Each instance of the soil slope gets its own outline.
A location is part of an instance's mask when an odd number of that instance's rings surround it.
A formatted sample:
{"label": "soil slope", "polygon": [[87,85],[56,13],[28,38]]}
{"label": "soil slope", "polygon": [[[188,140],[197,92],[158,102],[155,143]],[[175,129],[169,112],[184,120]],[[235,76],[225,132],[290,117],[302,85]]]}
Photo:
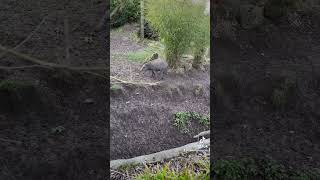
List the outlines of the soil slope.
{"label": "soil slope", "polygon": [[[14,94],[23,98],[16,101],[8,100],[14,108],[9,109],[7,103],[0,103],[0,179],[44,179],[48,180],[65,179],[106,179],[106,169],[108,162],[108,140],[109,124],[106,120],[108,109],[107,84],[106,80],[96,76],[68,70],[39,68],[26,68],[17,70],[0,69],[0,82],[13,82],[14,86],[19,86],[21,81],[30,83],[33,90],[26,94]],[[106,11],[106,2],[98,0],[85,2],[73,1],[63,2],[51,1],[18,1],[2,0],[0,4],[0,33],[1,45],[11,49],[17,46],[16,51],[20,52],[47,62],[78,67],[82,66],[95,66],[106,67],[109,58],[107,42],[108,38],[107,29],[95,31],[98,23]],[[33,65],[28,61],[10,54],[4,54],[0,50],[0,66],[12,66]],[[66,59],[64,26],[65,18],[68,16],[70,57]],[[1,101],[8,97],[1,88]]]}
{"label": "soil slope", "polygon": [[[257,156],[261,158],[271,158],[279,161],[289,166],[295,166],[299,168],[304,166],[319,167],[320,157],[320,123],[319,119],[320,85],[319,67],[320,59],[319,13],[298,14],[296,22],[302,22],[298,25],[293,24],[285,18],[276,22],[265,20],[264,24],[256,28],[248,30],[237,29],[237,39],[217,38],[213,40],[215,45],[213,56],[215,69],[214,74],[214,90],[215,96],[214,103],[215,119],[213,147],[213,157],[217,159],[236,158],[243,156]],[[283,105],[281,109],[277,104]]]}

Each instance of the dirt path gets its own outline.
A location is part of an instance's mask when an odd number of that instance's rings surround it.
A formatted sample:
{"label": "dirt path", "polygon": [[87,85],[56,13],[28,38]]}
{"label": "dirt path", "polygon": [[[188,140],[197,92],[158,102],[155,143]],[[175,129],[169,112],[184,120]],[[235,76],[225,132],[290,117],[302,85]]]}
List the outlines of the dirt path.
{"label": "dirt path", "polygon": [[[209,129],[197,123],[192,123],[189,134],[183,134],[173,125],[174,113],[181,111],[192,111],[201,113],[207,115],[209,114],[209,68],[206,71],[190,72],[183,75],[178,75],[172,72],[168,74],[161,84],[157,86],[147,88],[127,85],[123,85],[119,91],[115,92],[111,92],[111,101],[110,105],[111,113],[111,119],[110,123],[111,129],[111,159],[128,158],[140,155],[148,154],[183,145],[194,141],[195,140],[191,137],[201,131]],[[111,45],[111,75],[116,76],[121,79],[143,82],[155,82],[158,80],[153,80],[147,74],[143,75],[139,71],[141,63],[129,61],[125,55],[126,53],[143,50],[146,46],[138,43],[132,39],[132,33],[136,32],[134,26],[130,25],[125,25],[121,31],[112,32]],[[197,95],[194,94],[195,90],[199,85],[203,88],[203,94]],[[125,53],[123,56],[116,56],[121,53]]]}

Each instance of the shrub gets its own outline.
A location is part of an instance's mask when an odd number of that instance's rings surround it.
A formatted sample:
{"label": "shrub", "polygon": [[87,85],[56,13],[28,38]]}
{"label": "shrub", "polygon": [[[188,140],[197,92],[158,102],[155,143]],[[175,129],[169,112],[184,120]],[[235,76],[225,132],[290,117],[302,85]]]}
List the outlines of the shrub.
{"label": "shrub", "polygon": [[[146,0],[146,20],[150,22],[152,26],[159,34],[160,38],[163,42],[165,46],[165,50],[166,58],[170,67],[175,68],[177,67],[179,59],[181,58],[182,54],[186,53],[190,48],[196,52],[203,48],[205,42],[209,41],[209,26],[209,20],[204,13],[205,9],[204,3],[199,3],[195,4],[190,0],[180,1],[182,0]],[[200,44],[199,49],[197,46]]]}
{"label": "shrub", "polygon": [[120,8],[111,20],[111,26],[114,27],[118,27],[125,24],[126,23],[134,22],[138,20],[140,15],[140,0],[111,0],[111,4],[110,6],[111,12],[118,7],[120,7]]}
{"label": "shrub", "polygon": [[175,114],[174,125],[179,128],[182,133],[188,133],[189,131],[188,126],[191,120],[195,120],[200,122],[199,123],[205,126],[210,126],[210,114],[209,116],[205,116],[200,114],[196,112],[178,112],[176,113]]}

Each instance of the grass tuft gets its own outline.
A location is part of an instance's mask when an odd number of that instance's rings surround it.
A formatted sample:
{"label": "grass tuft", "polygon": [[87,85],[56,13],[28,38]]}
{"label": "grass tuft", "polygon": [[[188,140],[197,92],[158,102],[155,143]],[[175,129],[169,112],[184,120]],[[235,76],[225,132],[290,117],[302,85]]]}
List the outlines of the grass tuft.
{"label": "grass tuft", "polygon": [[188,125],[190,124],[191,120],[195,120],[199,122],[201,124],[208,127],[210,126],[210,115],[208,116],[201,115],[200,113],[194,112],[178,112],[176,113],[175,114],[174,125],[183,133],[187,133],[189,132]]}

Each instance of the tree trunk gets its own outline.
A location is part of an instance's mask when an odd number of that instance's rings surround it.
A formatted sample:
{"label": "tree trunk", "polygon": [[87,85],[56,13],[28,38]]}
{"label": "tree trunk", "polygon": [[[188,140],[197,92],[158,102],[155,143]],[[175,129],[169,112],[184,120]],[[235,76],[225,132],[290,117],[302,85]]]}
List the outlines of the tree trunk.
{"label": "tree trunk", "polygon": [[140,35],[142,36],[140,36],[143,41],[144,37],[144,0],[141,0],[140,3],[140,9],[141,7],[140,15],[141,19],[140,17]]}

